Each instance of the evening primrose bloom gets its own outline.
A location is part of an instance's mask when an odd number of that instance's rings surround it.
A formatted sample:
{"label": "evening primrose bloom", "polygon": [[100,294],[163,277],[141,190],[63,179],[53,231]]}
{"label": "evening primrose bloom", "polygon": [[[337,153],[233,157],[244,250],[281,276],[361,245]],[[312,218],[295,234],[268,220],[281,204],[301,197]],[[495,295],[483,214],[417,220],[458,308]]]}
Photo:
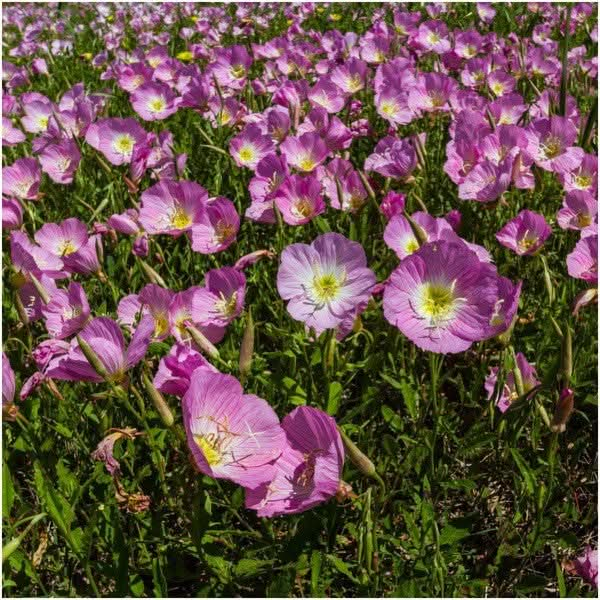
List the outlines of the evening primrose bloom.
{"label": "evening primrose bloom", "polygon": [[270,136],[264,134],[259,126],[255,124],[250,124],[245,127],[243,131],[231,140],[230,145],[230,152],[237,165],[241,167],[246,167],[254,170],[260,161],[266,156],[273,152],[275,148],[274,144]]}
{"label": "evening primrose bloom", "polygon": [[452,241],[440,240],[422,246],[416,251],[402,260],[390,277],[384,291],[383,305],[385,318],[421,349],[439,353],[456,353],[465,351],[476,341],[480,341],[498,333],[493,319],[500,297],[499,289],[501,282],[493,265],[481,261],[477,255],[463,243]]}
{"label": "evening primrose bloom", "polygon": [[367,266],[365,253],[361,245],[348,239],[338,233],[328,233],[318,237],[310,244],[293,244],[284,249],[277,277],[277,286],[280,296],[285,300],[289,300],[287,308],[292,318],[304,322],[307,327],[312,327],[319,333],[327,329],[336,327],[361,304],[369,299],[371,290],[376,281],[374,273]]}
{"label": "evening primrose bloom", "polygon": [[240,485],[253,488],[273,479],[275,472],[274,462],[281,456],[285,442],[285,436],[276,414],[266,401],[254,395],[244,394],[240,383],[232,376],[198,368],[193,374],[189,387],[182,400],[183,419],[189,447],[196,465],[201,472],[211,477],[228,479]]}
{"label": "evening primrose bloom", "polygon": [[527,210],[523,210],[513,219],[506,224],[496,235],[498,242],[519,255],[531,255],[537,253],[551,234],[551,229],[543,216],[532,211]]}
{"label": "evening primrose bloom", "polygon": [[[512,403],[520,397],[515,382],[515,374],[513,369],[506,376],[503,387],[500,391],[495,404],[502,413],[506,412]],[[516,355],[516,361],[521,377],[523,384],[523,393],[529,392],[540,383],[537,376],[535,367],[531,365],[523,354],[519,352]],[[492,367],[485,381],[485,390],[488,396],[488,400],[492,399],[497,384],[499,367]]]}
{"label": "evening primrose bloom", "polygon": [[128,164],[131,160],[133,150],[135,145],[146,140],[146,132],[134,118],[105,118],[92,123],[87,130],[85,138],[86,142],[103,154],[110,163],[114,165]]}
{"label": "evening primrose bloom", "polygon": [[177,181],[161,180],[156,184],[144,191],[141,196],[141,204],[139,218],[139,222],[149,234],[168,234],[176,237],[192,229],[193,225],[200,222],[205,215],[208,196],[207,191],[197,183],[189,181]]}

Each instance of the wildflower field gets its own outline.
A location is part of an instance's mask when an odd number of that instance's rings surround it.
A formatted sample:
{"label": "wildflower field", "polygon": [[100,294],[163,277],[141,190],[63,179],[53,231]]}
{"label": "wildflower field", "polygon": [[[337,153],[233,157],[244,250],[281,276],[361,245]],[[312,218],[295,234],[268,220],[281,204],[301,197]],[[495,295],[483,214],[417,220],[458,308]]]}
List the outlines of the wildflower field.
{"label": "wildflower field", "polygon": [[596,4],[491,3],[346,3],[127,3],[3,3],[2,146],[3,297],[2,434],[3,594],[7,596],[178,597],[595,597],[597,593],[597,8]]}

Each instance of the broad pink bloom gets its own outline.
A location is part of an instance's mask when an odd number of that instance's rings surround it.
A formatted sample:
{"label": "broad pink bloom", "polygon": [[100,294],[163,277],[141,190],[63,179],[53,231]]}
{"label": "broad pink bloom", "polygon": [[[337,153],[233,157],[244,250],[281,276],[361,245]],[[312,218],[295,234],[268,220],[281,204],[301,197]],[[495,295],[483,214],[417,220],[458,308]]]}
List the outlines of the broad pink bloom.
{"label": "broad pink bloom", "polygon": [[285,435],[276,414],[266,401],[254,395],[244,394],[240,384],[233,376],[212,372],[206,369],[197,369],[192,375],[190,385],[182,400],[183,418],[189,446],[196,465],[201,472],[212,477],[229,479],[246,487],[255,488],[268,481],[272,480],[275,474],[275,461],[281,456],[285,443]]}
{"label": "broad pink bloom", "polygon": [[3,197],[2,200],[2,229],[19,229],[23,222],[23,209],[20,203],[15,199],[10,199]]}
{"label": "broad pink bloom", "polygon": [[314,175],[303,176],[297,175],[293,175],[287,177],[274,194],[274,200],[277,207],[281,212],[284,221],[291,225],[302,225],[308,223],[316,216],[325,211],[325,204],[321,195],[321,185],[318,180]]}
{"label": "broad pink bloom", "polygon": [[2,116],[2,146],[13,146],[25,141],[26,137],[24,133],[18,128],[17,128],[9,118]]}
{"label": "broad pink bloom", "polygon": [[596,285],[598,281],[598,236],[595,234],[580,238],[573,251],[566,257],[567,268],[569,275],[574,278],[583,280]]}
{"label": "broad pink bloom", "polygon": [[311,245],[301,244],[293,244],[284,249],[277,277],[277,286],[280,296],[285,300],[289,300],[288,311],[293,318],[304,322],[307,327],[313,327],[319,334],[326,329],[335,328],[362,303],[368,301],[371,289],[375,283],[375,275],[367,266],[364,250],[360,244],[349,240],[337,233],[327,233],[316,238]]}
{"label": "broad pink bloom", "polygon": [[246,507],[257,511],[258,516],[266,517],[303,512],[333,497],[337,491],[340,481],[344,460],[344,448],[334,419],[318,409],[301,405],[284,418],[281,425],[286,437],[286,444],[282,454],[275,463],[275,474],[273,478],[254,488],[246,486]]}
{"label": "broad pink bloom", "polygon": [[207,191],[197,183],[189,181],[174,181],[162,180],[145,191],[141,194],[141,204],[139,218],[140,223],[149,234],[168,234],[176,237],[191,230],[194,224],[201,222],[205,216],[208,197]]}
{"label": "broad pink bloom", "polygon": [[562,208],[558,211],[557,218],[558,225],[563,229],[567,229],[582,230],[593,226],[597,222],[598,202],[592,195],[586,192],[573,190],[567,193],[563,201]]}
{"label": "broad pink bloom", "polygon": [[128,164],[131,160],[133,150],[135,145],[142,142],[146,139],[146,132],[134,118],[106,118],[101,119],[89,126],[85,138],[91,146],[103,154],[110,163],[114,165]]}
{"label": "broad pink bloom", "polygon": [[286,157],[287,164],[303,172],[310,172],[323,163],[327,157],[328,153],[327,147],[319,135],[315,133],[305,133],[298,137],[287,137],[280,147],[282,154]]}
{"label": "broad pink bloom", "polygon": [[149,121],[163,120],[177,112],[181,99],[174,93],[168,85],[158,82],[151,82],[143,84],[135,89],[131,95],[131,102],[132,106],[138,115],[144,120]]}
{"label": "broad pink bloom", "polygon": [[246,167],[254,170],[260,161],[266,156],[272,153],[275,149],[273,142],[269,136],[262,133],[260,127],[254,124],[250,124],[245,127],[243,131],[231,140],[230,145],[230,152],[238,166],[242,167]]}
{"label": "broad pink bloom", "polygon": [[399,179],[405,177],[411,173],[417,164],[416,152],[408,139],[400,139],[393,136],[386,136],[379,141],[376,146],[373,153],[365,159],[364,168],[366,172],[376,172],[386,177],[390,177]]}
{"label": "broad pink bloom", "polygon": [[75,171],[77,170],[81,157],[78,147],[75,141],[71,139],[65,139],[55,144],[49,144],[40,152],[39,157],[42,169],[54,182],[62,184],[68,184],[72,183]]}
{"label": "broad pink bloom", "polygon": [[41,180],[41,169],[37,160],[33,158],[22,158],[15,161],[12,165],[2,168],[2,189],[3,195],[17,198],[23,200],[37,200]]}

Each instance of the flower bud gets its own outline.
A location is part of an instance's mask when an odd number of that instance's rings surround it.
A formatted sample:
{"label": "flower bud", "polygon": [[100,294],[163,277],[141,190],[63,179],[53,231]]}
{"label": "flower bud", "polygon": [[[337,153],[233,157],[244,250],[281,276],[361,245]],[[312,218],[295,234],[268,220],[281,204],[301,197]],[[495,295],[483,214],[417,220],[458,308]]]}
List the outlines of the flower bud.
{"label": "flower bud", "polygon": [[186,329],[198,347],[212,358],[219,358],[219,352],[215,346],[196,328],[192,324],[187,324]]}
{"label": "flower bud", "polygon": [[254,345],[254,324],[251,310],[249,307],[246,321],[246,325],[243,336],[241,346],[239,360],[239,369],[242,376],[245,376],[250,370],[252,360]]}
{"label": "flower bud", "polygon": [[551,430],[556,433],[563,433],[566,429],[566,424],[574,408],[574,391],[569,388],[564,388],[561,393],[558,401],[555,410],[551,425]]}
{"label": "flower bud", "polygon": [[143,384],[163,422],[168,428],[172,427],[174,423],[174,418],[173,414],[161,393],[155,388],[145,372],[142,376]]}
{"label": "flower bud", "polygon": [[166,284],[160,275],[151,267],[144,261],[140,259],[139,262],[144,273],[150,282],[159,285],[164,288],[168,288]]}
{"label": "flower bud", "polygon": [[421,246],[429,242],[426,234],[422,227],[412,219],[412,217],[404,210],[403,215],[407,220],[420,247]]}
{"label": "flower bud", "polygon": [[105,380],[109,379],[108,373],[104,365],[101,361],[98,356],[89,344],[78,334],[77,339],[78,343],[85,357],[96,372],[96,373]]}
{"label": "flower bud", "polygon": [[50,297],[47,291],[41,283],[36,276],[30,273],[30,278],[43,303],[46,304],[50,301]]}

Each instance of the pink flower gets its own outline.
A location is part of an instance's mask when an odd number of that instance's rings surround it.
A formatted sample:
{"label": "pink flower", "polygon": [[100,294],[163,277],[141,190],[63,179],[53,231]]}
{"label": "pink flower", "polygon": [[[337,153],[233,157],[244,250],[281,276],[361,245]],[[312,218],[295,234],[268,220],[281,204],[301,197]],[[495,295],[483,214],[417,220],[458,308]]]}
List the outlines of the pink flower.
{"label": "pink flower", "polygon": [[580,279],[593,284],[597,284],[598,280],[598,236],[595,234],[581,238],[577,243],[574,250],[567,256],[566,260],[568,273],[573,278]]}
{"label": "pink flower", "polygon": [[390,177],[398,179],[405,177],[411,173],[417,164],[416,152],[408,139],[401,139],[391,136],[386,136],[378,142],[373,153],[365,160],[364,167],[365,171],[370,172],[374,171],[386,177]]}
{"label": "pink flower", "polygon": [[37,160],[33,158],[22,158],[15,161],[12,165],[2,168],[2,190],[4,195],[14,197],[23,200],[37,200],[41,180],[41,169]]}
{"label": "pink flower", "polygon": [[585,579],[589,583],[596,588],[598,587],[598,559],[597,550],[587,546],[583,555],[575,559],[575,568],[579,575]]}
{"label": "pink flower", "polygon": [[192,227],[190,235],[193,250],[205,254],[211,254],[225,250],[235,241],[240,224],[240,219],[235,206],[231,200],[223,197],[217,197],[206,202],[204,215]]}
{"label": "pink flower", "polygon": [[337,233],[327,233],[316,238],[311,245],[301,244],[293,244],[284,249],[277,277],[277,286],[280,296],[285,300],[289,300],[287,308],[292,318],[304,322],[307,327],[313,327],[319,334],[326,329],[335,328],[362,303],[368,301],[371,289],[375,283],[375,274],[367,267],[365,252],[360,244],[349,240]]}
{"label": "pink flower", "polygon": [[142,193],[139,218],[139,222],[149,234],[168,234],[176,237],[191,230],[194,225],[201,222],[205,217],[208,194],[204,188],[195,182],[187,181],[174,181],[162,180]]}
{"label": "pink flower", "polygon": [[45,319],[45,324],[49,334],[53,337],[59,339],[64,339],[70,337],[82,329],[90,317],[90,309],[84,289],[79,283],[71,282],[67,290],[59,289],[50,295],[50,301],[41,309]]}
{"label": "pink flower", "polygon": [[277,207],[281,212],[284,221],[291,225],[302,225],[308,223],[316,216],[325,211],[325,204],[321,195],[321,186],[317,178],[313,175],[303,177],[298,175],[293,175],[286,178],[274,194],[274,200]]}
{"label": "pink flower", "polygon": [[496,239],[504,246],[512,250],[519,255],[531,255],[537,253],[551,233],[551,229],[542,215],[528,210],[523,210],[513,219],[506,224],[496,235]]}
{"label": "pink flower", "polygon": [[340,481],[344,460],[344,448],[334,419],[318,409],[301,405],[285,417],[281,425],[285,433],[286,443],[282,454],[275,463],[275,473],[273,478],[255,487],[246,486],[246,507],[257,511],[258,516],[266,517],[303,512],[331,498],[336,494]]}
{"label": "pink flower", "polygon": [[557,223],[563,229],[583,230],[594,225],[597,220],[598,203],[596,198],[586,192],[573,190],[567,193],[563,201],[562,207],[557,214]]}
{"label": "pink flower", "polygon": [[323,163],[327,157],[328,153],[327,147],[317,133],[305,133],[298,137],[289,137],[281,144],[280,148],[287,161],[287,164],[303,172],[310,172]]}
{"label": "pink flower", "polygon": [[111,164],[115,165],[128,164],[131,160],[133,150],[135,145],[142,142],[146,139],[146,133],[136,120],[131,118],[104,118],[90,125],[85,136],[86,142],[104,155]]}
{"label": "pink flower", "polygon": [[65,139],[55,144],[48,144],[40,153],[39,158],[42,169],[54,182],[62,184],[68,184],[72,183],[75,171],[77,170],[81,157],[78,147],[74,140],[70,139]]}
{"label": "pink flower", "polygon": [[203,473],[212,477],[229,479],[240,485],[253,488],[273,479],[275,472],[274,462],[281,456],[285,443],[285,436],[276,414],[266,401],[254,395],[243,394],[242,387],[234,377],[198,368],[192,375],[190,385],[182,400],[183,418],[190,450],[198,469]]}
{"label": "pink flower", "polygon": [[273,142],[269,136],[263,134],[260,128],[254,124],[250,124],[245,127],[243,131],[231,140],[230,145],[230,152],[238,166],[242,167],[246,167],[254,170],[260,161],[266,156],[274,151],[274,146]]}
{"label": "pink flower", "polygon": [[131,102],[132,106],[138,115],[143,119],[149,121],[163,120],[177,112],[181,99],[173,92],[169,86],[159,82],[145,83],[135,89],[131,95]]}
{"label": "pink flower", "polygon": [[[512,403],[519,398],[519,395],[515,383],[514,369],[506,375],[503,388],[497,392],[499,392],[496,398],[496,405],[502,413],[506,412]],[[528,393],[535,387],[540,384],[535,369],[527,360],[521,352],[516,354],[517,368],[519,369],[523,383],[524,393]],[[489,400],[493,399],[498,377],[498,367],[493,367],[485,380],[485,388]]]}

